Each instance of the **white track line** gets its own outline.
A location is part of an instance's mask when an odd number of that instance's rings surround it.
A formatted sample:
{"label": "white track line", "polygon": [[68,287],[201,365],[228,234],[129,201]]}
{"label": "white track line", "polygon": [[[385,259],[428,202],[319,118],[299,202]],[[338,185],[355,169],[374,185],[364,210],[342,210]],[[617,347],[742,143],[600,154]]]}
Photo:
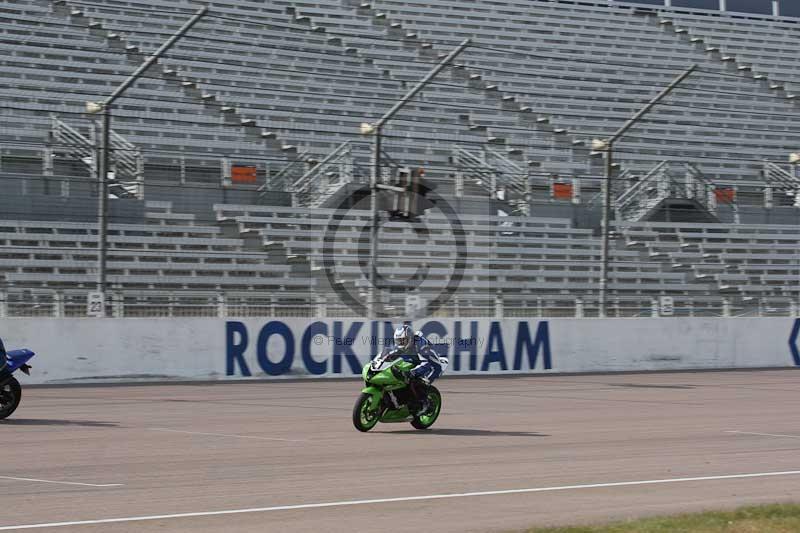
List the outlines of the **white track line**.
{"label": "white track line", "polygon": [[767,433],[750,432],[740,431],[724,431],[727,433],[747,435],[764,436],[776,437],[795,438],[800,439],[800,435],[775,434]]}
{"label": "white track line", "polygon": [[165,428],[146,428],[150,431],[155,431],[176,433],[194,435],[236,438],[249,439],[274,441],[293,442],[311,442],[307,440],[266,437],[232,434],[224,434],[176,430]]}
{"label": "white track line", "polygon": [[388,503],[501,495],[574,490],[583,489],[616,487],[704,481],[768,477],[779,476],[800,475],[800,470],[794,471],[771,472],[679,478],[572,485],[504,490],[457,493],[363,500],[350,500],[334,502],[314,503],[228,510],[130,517],[76,521],[7,526],[0,526],[0,531],[10,531],[27,529],[46,528],[160,520],[203,517],[266,512],[365,505]]}
{"label": "white track line", "polygon": [[96,484],[75,482],[59,481],[49,480],[30,478],[26,478],[6,476],[0,476],[0,479],[6,479],[8,480],[23,481],[56,484],[71,485],[93,487],[113,487],[124,486],[121,484]]}

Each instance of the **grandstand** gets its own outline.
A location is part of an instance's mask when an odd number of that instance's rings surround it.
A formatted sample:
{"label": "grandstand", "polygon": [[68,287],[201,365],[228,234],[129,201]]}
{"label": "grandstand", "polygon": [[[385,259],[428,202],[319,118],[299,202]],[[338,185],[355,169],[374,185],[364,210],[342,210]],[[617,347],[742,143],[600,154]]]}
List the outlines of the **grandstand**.
{"label": "grandstand", "polygon": [[[800,174],[787,161],[800,150],[800,19],[789,1],[773,2],[768,13],[743,13],[746,3],[727,0],[728,11],[701,9],[692,1],[449,0],[423,5],[402,0],[208,1],[209,13],[120,99],[114,109],[108,268],[111,307],[115,316],[357,316],[341,295],[366,298],[370,216],[361,188],[371,177],[372,139],[359,133],[361,124],[375,122],[446,54],[468,37],[472,44],[385,128],[381,179],[390,183],[403,168],[422,168],[440,198],[458,214],[456,222],[440,204],[417,222],[383,221],[378,266],[386,280],[380,298],[389,316],[597,316],[601,255],[600,218],[603,157],[592,141],[609,137],[679,73],[696,64],[696,70],[619,141],[614,152],[609,316],[652,316],[674,303],[674,315],[796,315],[800,310]],[[87,101],[102,101],[201,5],[187,0],[9,0],[0,7],[0,96],[0,316],[82,316],[97,277],[97,118],[85,111]],[[456,275],[460,280],[451,298],[434,309],[417,308],[416,299],[435,302]]]}

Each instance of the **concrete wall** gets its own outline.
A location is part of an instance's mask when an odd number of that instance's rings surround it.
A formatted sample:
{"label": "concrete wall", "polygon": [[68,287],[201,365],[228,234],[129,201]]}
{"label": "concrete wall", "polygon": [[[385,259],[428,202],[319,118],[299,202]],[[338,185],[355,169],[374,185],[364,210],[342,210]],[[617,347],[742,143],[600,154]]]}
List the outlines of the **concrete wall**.
{"label": "concrete wall", "polygon": [[[0,219],[19,221],[17,220],[40,221],[44,220],[60,222],[82,222],[97,223],[97,197],[84,196],[80,197],[74,196],[64,197],[56,195],[46,195],[32,194],[21,196],[0,194]],[[133,199],[125,199],[109,201],[110,219],[112,223],[144,223],[144,202]]]}
{"label": "concrete wall", "polygon": [[[281,320],[161,319],[0,319],[0,331],[8,349],[27,347],[37,352],[32,377],[21,377],[26,383],[49,383],[177,379],[245,379],[249,377],[354,376],[391,335],[392,323],[380,322],[291,319]],[[477,374],[589,372],[766,367],[784,367],[800,364],[800,355],[792,352],[790,337],[800,332],[800,319],[763,318],[707,319],[694,318],[666,319],[559,319],[532,321],[475,319],[422,321],[412,325],[424,331],[450,359],[448,374]]]}
{"label": "concrete wall", "polygon": [[[767,224],[790,225],[796,225],[800,224],[800,209],[793,207],[780,206],[780,207],[767,208],[755,206],[743,206],[739,208],[739,219],[742,224]],[[719,206],[718,211],[720,220],[725,223],[733,223],[736,219],[734,214],[731,208],[727,206]]]}

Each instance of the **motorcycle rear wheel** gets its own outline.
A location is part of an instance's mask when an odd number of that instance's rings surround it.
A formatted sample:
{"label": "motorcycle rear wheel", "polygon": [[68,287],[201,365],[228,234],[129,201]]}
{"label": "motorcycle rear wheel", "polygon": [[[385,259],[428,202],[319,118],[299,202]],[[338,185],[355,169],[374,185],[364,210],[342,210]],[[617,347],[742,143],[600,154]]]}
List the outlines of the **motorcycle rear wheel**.
{"label": "motorcycle rear wheel", "polygon": [[411,425],[416,429],[423,430],[427,429],[434,424],[438,418],[441,411],[442,403],[442,399],[441,394],[436,387],[431,386],[428,390],[428,394],[427,398],[430,405],[426,414],[416,417],[411,421]]}
{"label": "motorcycle rear wheel", "polygon": [[367,432],[375,427],[380,418],[379,406],[371,406],[373,398],[371,394],[365,393],[361,393],[357,400],[353,409],[352,418],[354,427],[361,432]]}
{"label": "motorcycle rear wheel", "polygon": [[21,384],[14,378],[10,378],[12,379],[0,389],[0,420],[4,419],[11,415],[16,410],[20,403],[21,399]]}

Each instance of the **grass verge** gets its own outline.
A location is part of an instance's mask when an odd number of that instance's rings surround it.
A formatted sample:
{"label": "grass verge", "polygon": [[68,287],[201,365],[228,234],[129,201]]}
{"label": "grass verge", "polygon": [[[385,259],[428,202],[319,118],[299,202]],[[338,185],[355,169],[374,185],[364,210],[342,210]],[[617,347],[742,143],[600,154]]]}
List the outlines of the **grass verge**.
{"label": "grass verge", "polygon": [[800,533],[800,504],[775,504],[769,505],[745,507],[731,511],[716,511],[651,518],[593,526],[583,526],[527,529],[526,533],[686,533]]}

